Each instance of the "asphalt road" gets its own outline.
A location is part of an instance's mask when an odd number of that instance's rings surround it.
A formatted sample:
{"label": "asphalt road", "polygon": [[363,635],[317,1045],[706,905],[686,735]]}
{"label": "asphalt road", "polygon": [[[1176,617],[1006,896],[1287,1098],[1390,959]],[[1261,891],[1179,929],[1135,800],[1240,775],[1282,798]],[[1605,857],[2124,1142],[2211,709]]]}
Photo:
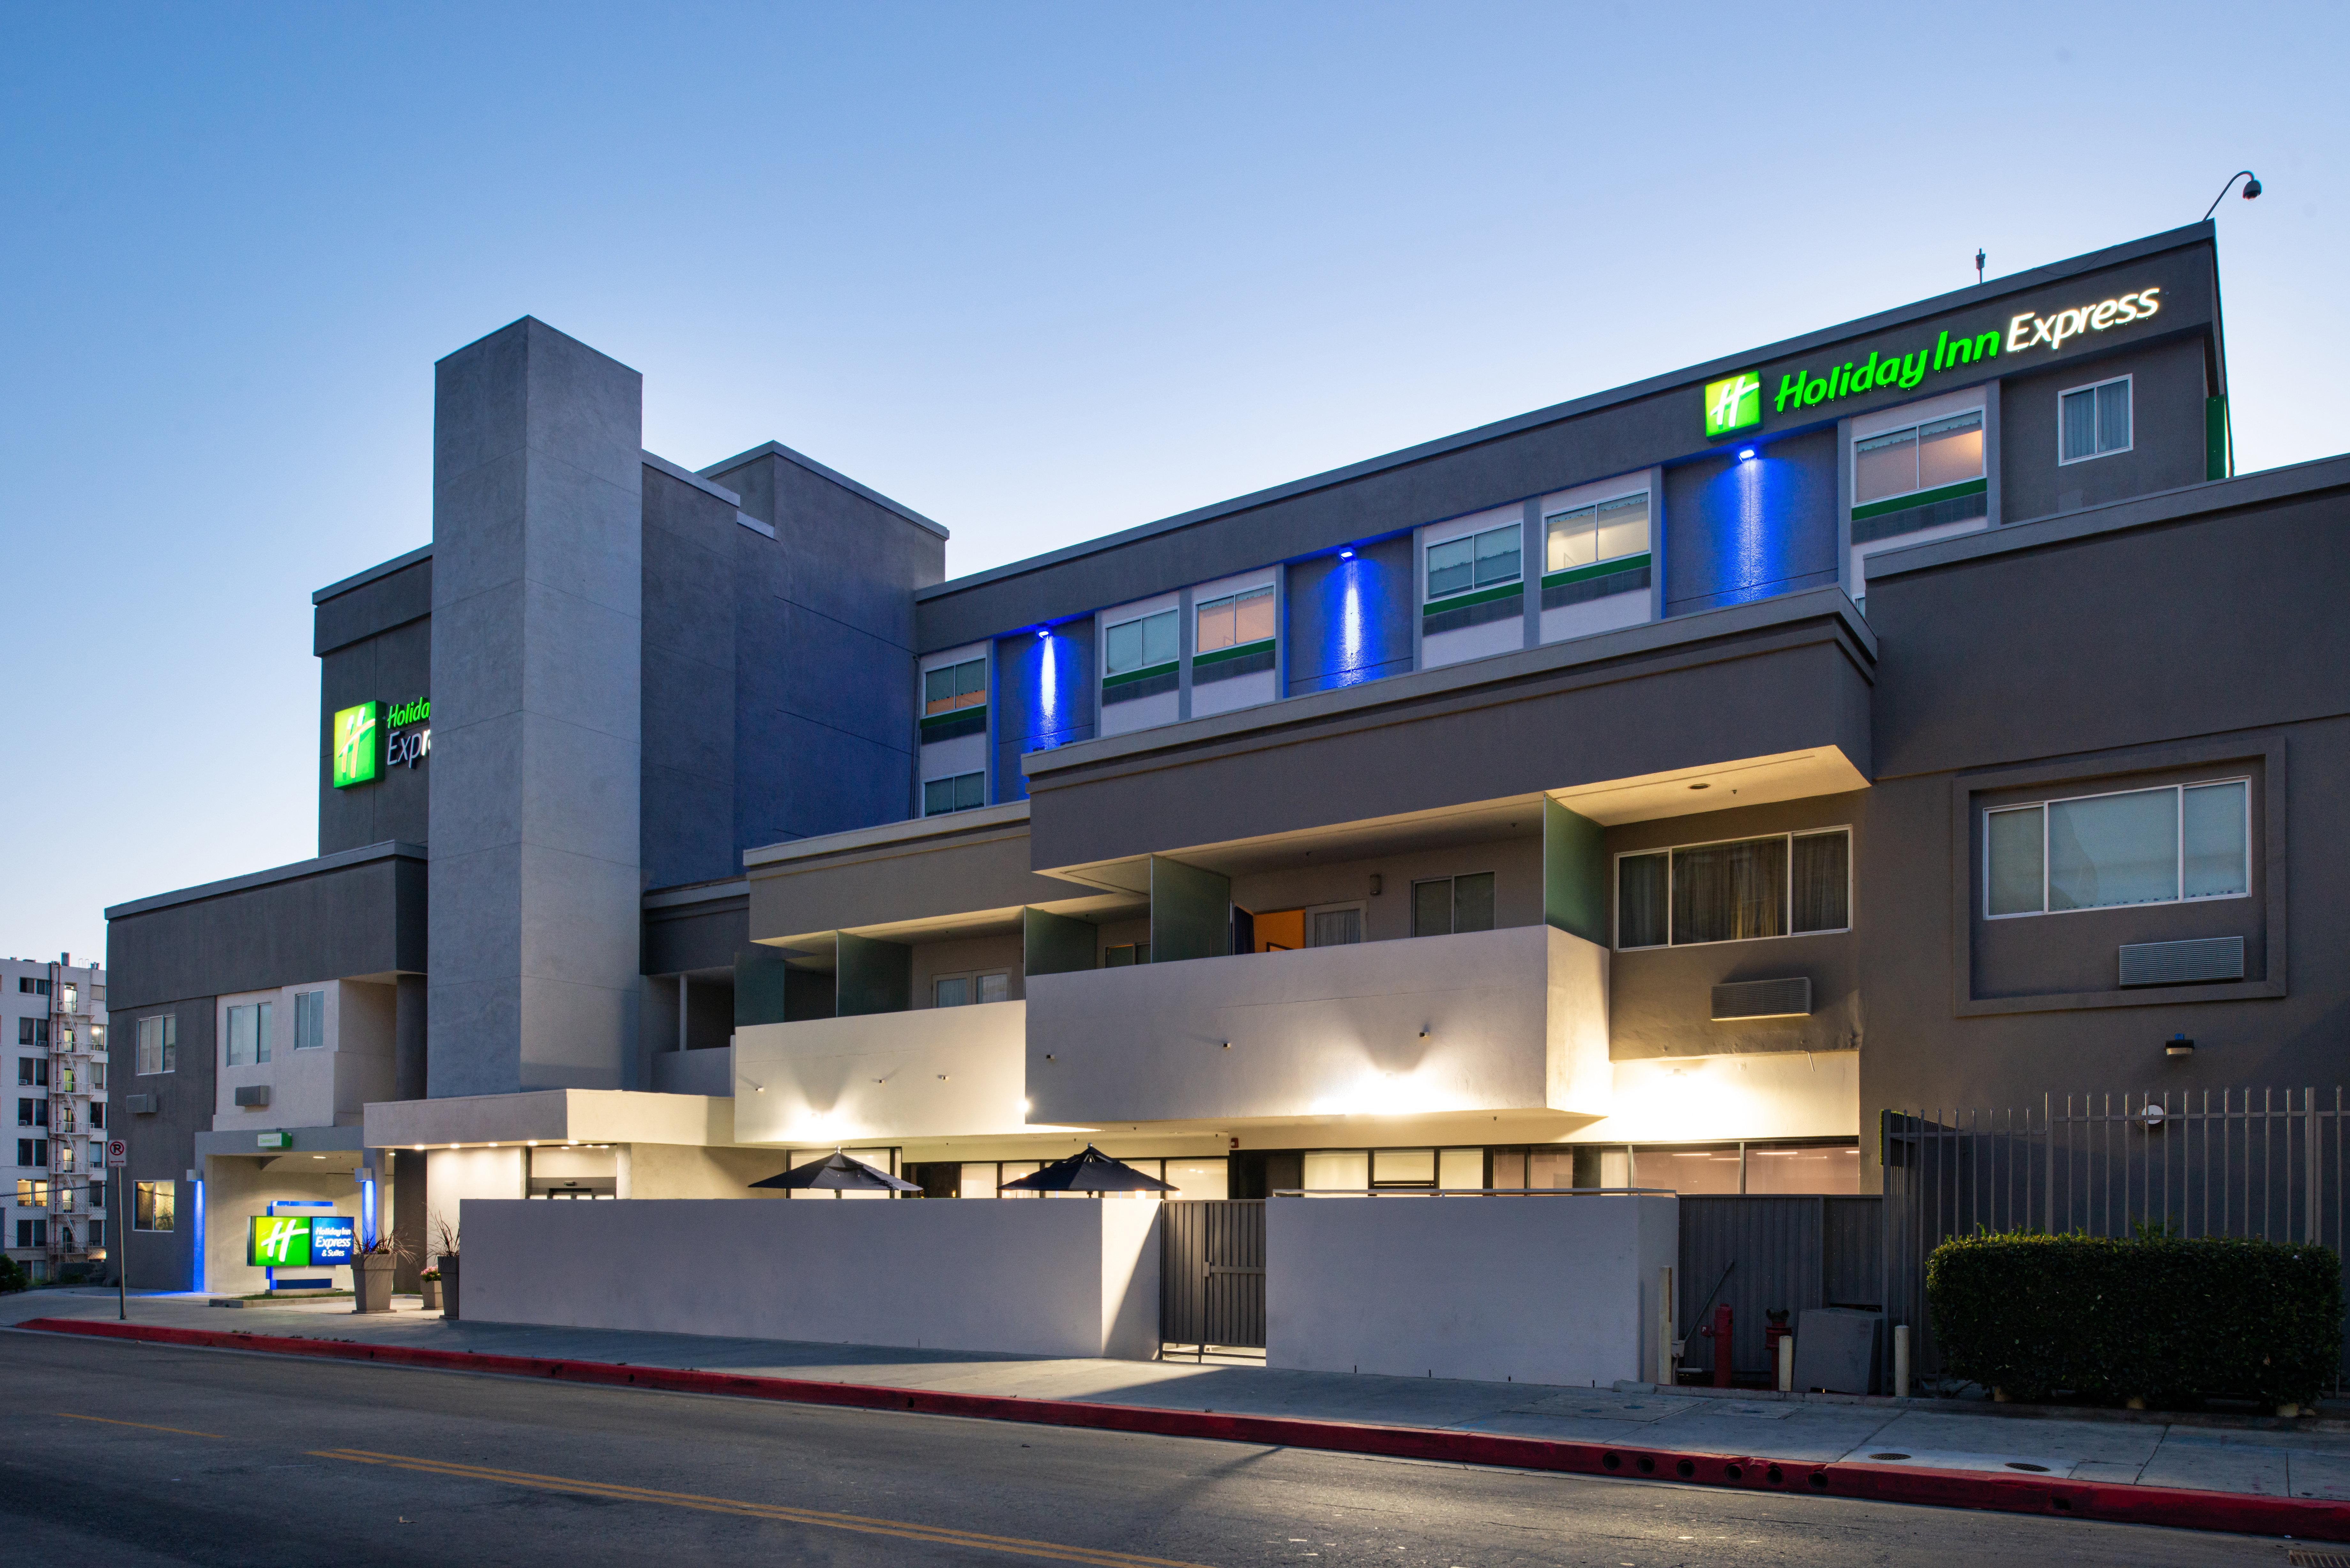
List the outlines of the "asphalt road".
{"label": "asphalt road", "polygon": [[2284,1543],[2154,1529],[1386,1460],[1189,1439],[1081,1432],[909,1414],[861,1412],[0,1333],[0,1540],[11,1563],[69,1562],[132,1568],[163,1564],[716,1563],[904,1565],[1079,1563],[1107,1568],[1289,1563],[1501,1568],[1522,1564],[1590,1564],[1593,1568],[1972,1563],[2286,1565]]}

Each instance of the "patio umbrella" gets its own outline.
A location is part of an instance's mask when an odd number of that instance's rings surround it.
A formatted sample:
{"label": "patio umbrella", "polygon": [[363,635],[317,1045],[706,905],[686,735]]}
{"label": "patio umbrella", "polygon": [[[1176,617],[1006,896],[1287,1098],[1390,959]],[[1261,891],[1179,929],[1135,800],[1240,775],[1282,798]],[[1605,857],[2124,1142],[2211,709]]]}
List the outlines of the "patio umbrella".
{"label": "patio umbrella", "polygon": [[1100,1153],[1090,1143],[1080,1154],[1049,1164],[1029,1176],[1003,1183],[1003,1189],[1086,1192],[1175,1191],[1175,1187]]}
{"label": "patio umbrella", "polygon": [[776,1176],[749,1184],[754,1189],[912,1191],[921,1190],[918,1184],[902,1179],[854,1158],[837,1149],[834,1155],[823,1160],[799,1166]]}

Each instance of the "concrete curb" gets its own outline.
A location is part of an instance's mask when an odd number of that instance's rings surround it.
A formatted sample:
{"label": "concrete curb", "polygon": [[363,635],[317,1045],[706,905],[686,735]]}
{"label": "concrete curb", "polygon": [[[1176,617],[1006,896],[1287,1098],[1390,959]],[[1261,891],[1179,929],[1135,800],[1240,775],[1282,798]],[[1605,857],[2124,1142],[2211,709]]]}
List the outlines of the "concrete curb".
{"label": "concrete curb", "polygon": [[2350,1541],[2350,1503],[1867,1464],[1812,1463],[1419,1428],[1107,1405],[397,1346],[342,1341],[56,1318],[34,1318],[15,1325],[22,1331],[419,1367],[864,1409],[881,1409],[1635,1480],[1647,1479],[1746,1490],[2330,1541]]}

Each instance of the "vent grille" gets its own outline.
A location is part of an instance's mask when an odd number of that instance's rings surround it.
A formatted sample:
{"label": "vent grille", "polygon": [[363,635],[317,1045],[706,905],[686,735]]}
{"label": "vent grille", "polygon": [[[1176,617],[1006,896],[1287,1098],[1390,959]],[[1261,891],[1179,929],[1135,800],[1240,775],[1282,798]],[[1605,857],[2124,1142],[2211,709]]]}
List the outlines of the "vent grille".
{"label": "vent grille", "polygon": [[2240,981],[2244,978],[2244,940],[2241,936],[2155,943],[2127,944],[2119,947],[2119,985],[2124,988],[2199,982]]}
{"label": "vent grille", "polygon": [[237,1086],[234,1091],[234,1104],[240,1107],[257,1108],[269,1106],[270,1101],[270,1087],[265,1085]]}
{"label": "vent grille", "polygon": [[1811,983],[1808,977],[1791,978],[1716,985],[1711,988],[1711,1020],[1719,1022],[1784,1017],[1808,1016],[1811,1012]]}

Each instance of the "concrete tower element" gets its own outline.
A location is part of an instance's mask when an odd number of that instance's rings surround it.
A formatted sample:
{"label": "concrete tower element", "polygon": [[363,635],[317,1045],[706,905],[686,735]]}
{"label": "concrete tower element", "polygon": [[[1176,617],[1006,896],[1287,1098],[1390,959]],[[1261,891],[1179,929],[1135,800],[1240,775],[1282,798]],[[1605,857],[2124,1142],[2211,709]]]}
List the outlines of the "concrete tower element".
{"label": "concrete tower element", "polygon": [[560,1087],[630,1088],[639,995],[642,544],[640,374],[527,317],[442,359],[436,367],[432,591],[429,1093],[436,1097]]}

